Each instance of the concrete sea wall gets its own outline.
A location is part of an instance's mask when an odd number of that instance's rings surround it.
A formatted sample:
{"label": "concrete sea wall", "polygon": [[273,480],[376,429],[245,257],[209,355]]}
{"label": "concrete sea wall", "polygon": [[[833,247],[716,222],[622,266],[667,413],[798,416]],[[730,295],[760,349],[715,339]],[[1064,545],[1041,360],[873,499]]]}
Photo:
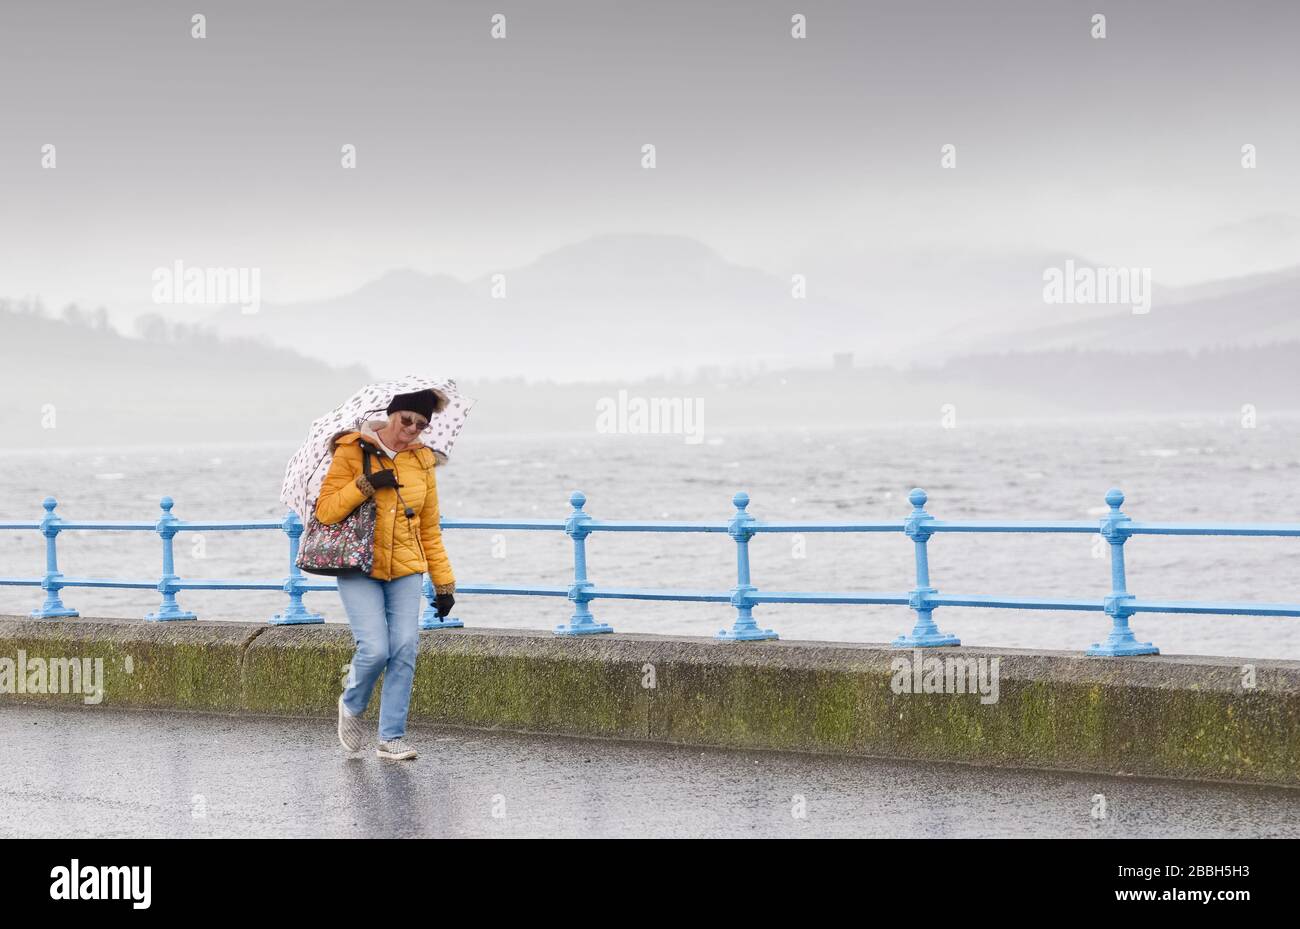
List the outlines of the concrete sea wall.
{"label": "concrete sea wall", "polygon": [[[413,722],[722,747],[810,752],[1300,786],[1300,662],[1181,656],[1088,659],[1077,653],[977,648],[930,649],[920,653],[864,644],[805,642],[728,643],[711,639],[625,634],[562,638],[540,631],[467,629],[423,632],[410,713]],[[354,646],[348,627],[337,624],[290,626],[199,621],[162,623],[90,618],[36,620],[0,615],[0,702],[33,701],[85,704],[87,713],[136,708],[321,717],[323,738],[332,738],[336,699]],[[40,692],[38,669],[71,658],[83,669],[102,668],[102,695]],[[929,691],[963,688],[952,669],[972,671],[962,693]],[[377,717],[378,689],[366,715]]]}

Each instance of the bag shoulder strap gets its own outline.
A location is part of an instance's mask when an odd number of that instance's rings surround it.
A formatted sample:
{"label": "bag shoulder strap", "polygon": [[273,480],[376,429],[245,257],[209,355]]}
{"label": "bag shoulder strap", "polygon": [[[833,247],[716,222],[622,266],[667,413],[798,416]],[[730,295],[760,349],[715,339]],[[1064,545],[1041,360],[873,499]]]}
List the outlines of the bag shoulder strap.
{"label": "bag shoulder strap", "polygon": [[359,439],[357,444],[361,447],[363,454],[363,474],[368,478],[372,472],[371,467],[371,462],[372,448],[368,442]]}

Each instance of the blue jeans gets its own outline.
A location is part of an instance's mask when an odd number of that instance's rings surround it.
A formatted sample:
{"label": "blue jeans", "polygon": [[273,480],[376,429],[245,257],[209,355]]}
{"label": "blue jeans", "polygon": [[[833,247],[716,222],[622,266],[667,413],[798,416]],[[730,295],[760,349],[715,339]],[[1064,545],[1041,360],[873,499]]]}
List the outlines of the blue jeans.
{"label": "blue jeans", "polygon": [[360,715],[365,712],[381,672],[385,675],[380,701],[379,738],[382,742],[404,737],[418,649],[423,574],[416,573],[384,582],[358,573],[337,576],[338,588],[357,647],[344,685],[343,704],[348,713]]}

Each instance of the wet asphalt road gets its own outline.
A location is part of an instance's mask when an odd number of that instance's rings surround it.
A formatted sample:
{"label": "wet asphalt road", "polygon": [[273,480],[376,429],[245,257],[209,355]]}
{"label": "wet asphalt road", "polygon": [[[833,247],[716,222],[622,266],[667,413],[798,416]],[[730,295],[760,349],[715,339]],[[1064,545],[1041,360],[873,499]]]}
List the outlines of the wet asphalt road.
{"label": "wet asphalt road", "polygon": [[333,721],[10,705],[0,706],[0,837],[412,836],[829,836],[1300,837],[1300,791],[820,756],[733,751],[412,726],[407,737],[422,753],[414,761],[396,762],[375,758],[372,745],[356,756],[345,753],[334,734]]}

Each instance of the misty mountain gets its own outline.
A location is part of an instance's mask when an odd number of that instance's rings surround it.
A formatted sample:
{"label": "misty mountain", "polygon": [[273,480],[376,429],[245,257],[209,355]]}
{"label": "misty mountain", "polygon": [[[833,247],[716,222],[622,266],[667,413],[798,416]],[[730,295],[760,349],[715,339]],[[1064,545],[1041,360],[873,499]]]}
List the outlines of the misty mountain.
{"label": "misty mountain", "polygon": [[1282,212],[1269,212],[1234,222],[1221,224],[1209,230],[1198,243],[1199,249],[1233,261],[1244,269],[1259,268],[1275,268],[1293,263],[1300,254],[1300,216]]}
{"label": "misty mountain", "polygon": [[[1047,319],[1081,325],[1116,313],[1111,304],[1043,304],[1044,269],[1091,263],[1070,253],[997,253],[974,250],[905,249],[814,258],[789,270],[806,278],[806,299],[791,298],[791,277],[736,265],[689,236],[616,234],[597,236],[547,252],[531,263],[467,281],[405,269],[393,271],[347,295],[325,301],[265,306],[249,316],[230,306],[207,317],[220,334],[265,340],[335,363],[361,363],[382,376],[407,371],[412,352],[428,367],[454,367],[465,376],[546,378],[565,382],[615,376],[652,377],[717,364],[766,362],[770,365],[821,365],[832,351],[852,351],[860,360],[894,364],[954,356],[1007,343],[1005,337],[1042,328]],[[1159,306],[1179,302],[1180,291],[1153,285],[1153,299]],[[1241,289],[1229,283],[1224,293]]]}
{"label": "misty mountain", "polygon": [[[1002,252],[976,248],[933,248],[901,247],[891,250],[874,250],[813,256],[805,263],[814,287],[842,299],[845,294],[858,294],[890,343],[888,359],[897,362],[958,355],[969,351],[971,344],[985,344],[1005,334],[1042,327],[1047,309],[1055,320],[1082,321],[1113,313],[1115,307],[1086,304],[1071,304],[1046,307],[1043,302],[1044,273],[1047,268],[1064,268],[1068,260],[1081,267],[1091,263],[1077,254],[1052,252]],[[1165,291],[1157,285],[1154,289],[1159,298]]]}
{"label": "misty mountain", "polygon": [[392,272],[346,296],[322,302],[265,307],[250,316],[230,307],[208,317],[221,335],[261,338],[336,363],[362,363],[381,376],[406,371],[417,360],[421,368],[454,369],[477,376],[524,376],[568,380],[620,376],[645,376],[742,359],[792,363],[820,361],[836,349],[871,344],[874,322],[858,308],[824,298],[792,299],[790,282],[761,271],[734,265],[692,238],[665,235],[604,235],[548,252],[529,264],[466,282],[406,270]]}
{"label": "misty mountain", "polygon": [[[1104,349],[1125,352],[1153,352],[1177,349],[1192,351],[1228,347],[1262,346],[1300,340],[1300,266],[1292,268],[1222,281],[1171,292],[1164,301],[1158,293],[1148,314],[1134,314],[1131,310],[1109,306],[1107,314],[1095,319],[1041,327],[996,341],[971,342],[970,351],[986,351],[994,348],[1033,351],[1064,349]],[[1040,310],[1047,316],[1061,306],[1043,304]]]}

